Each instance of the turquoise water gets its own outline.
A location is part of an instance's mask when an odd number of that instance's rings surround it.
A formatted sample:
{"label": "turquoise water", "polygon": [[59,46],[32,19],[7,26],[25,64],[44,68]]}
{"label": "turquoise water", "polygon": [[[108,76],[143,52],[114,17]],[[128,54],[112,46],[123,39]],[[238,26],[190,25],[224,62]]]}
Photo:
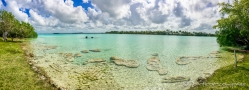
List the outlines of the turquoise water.
{"label": "turquoise water", "polygon": [[[92,52],[84,54],[82,52],[82,57],[76,58],[72,64],[83,66],[83,62],[89,59],[94,58],[102,58],[108,61],[111,56],[119,57],[128,60],[138,60],[140,64],[139,68],[134,69],[126,68],[122,68],[122,70],[117,71],[113,71],[114,75],[118,78],[126,78],[126,79],[117,79],[116,81],[121,84],[125,84],[124,87],[135,87],[145,85],[152,87],[156,86],[160,87],[171,88],[172,86],[177,87],[174,89],[180,89],[185,88],[178,83],[179,88],[174,84],[162,84],[160,81],[161,76],[154,72],[151,72],[146,69],[147,60],[151,57],[153,53],[158,53],[160,61],[164,68],[168,69],[168,73],[166,76],[184,76],[195,77],[191,81],[195,81],[195,78],[203,75],[203,72],[212,72],[213,68],[212,70],[214,60],[198,61],[197,59],[196,64],[192,63],[189,65],[180,66],[175,63],[176,59],[181,56],[207,56],[211,52],[219,50],[219,46],[216,41],[216,37],[208,37],[186,36],[178,36],[156,35],[140,35],[118,34],[40,34],[38,38],[32,41],[33,45],[41,44],[51,46],[59,46],[55,49],[47,50],[42,52],[42,51],[37,50],[33,52],[37,55],[42,55],[45,53],[58,53],[62,52],[71,53],[79,53],[83,50],[100,49],[102,52]],[[136,83],[132,83],[134,79],[138,79]],[[143,89],[148,89],[148,87],[144,87]],[[88,35],[88,39],[84,38]],[[155,82],[153,83],[146,83],[148,82]],[[95,38],[89,38],[93,36]],[[35,46],[34,46],[36,48],[40,48]],[[127,79],[128,78],[132,80]]]}
{"label": "turquoise water", "polygon": [[[51,53],[62,52],[66,52],[75,53],[84,50],[99,49],[103,52],[97,53],[91,53],[87,54],[83,57],[76,60],[79,62],[86,60],[90,58],[101,58],[108,59],[112,56],[120,57],[126,59],[147,60],[149,56],[154,53],[157,53],[166,60],[170,62],[171,61],[175,61],[176,58],[180,56],[201,56],[206,55],[211,52],[219,50],[219,46],[216,42],[216,37],[206,37],[184,36],[174,36],[152,35],[136,35],[104,34],[41,34],[34,42],[46,43],[48,45],[52,45],[59,46],[57,49],[48,51]],[[85,39],[85,36],[94,37],[93,39],[91,38]]]}

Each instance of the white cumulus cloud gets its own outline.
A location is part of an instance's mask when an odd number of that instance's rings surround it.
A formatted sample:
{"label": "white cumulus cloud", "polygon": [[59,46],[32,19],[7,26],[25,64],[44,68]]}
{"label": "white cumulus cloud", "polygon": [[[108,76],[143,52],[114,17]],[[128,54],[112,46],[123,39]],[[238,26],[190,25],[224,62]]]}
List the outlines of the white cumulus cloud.
{"label": "white cumulus cloud", "polygon": [[[0,0],[0,9],[4,9],[11,12],[15,15],[17,19],[22,21],[29,22],[36,27],[37,32],[103,32],[111,30],[163,30],[167,29],[176,30],[197,31],[214,32],[212,26],[216,24],[216,20],[222,16],[219,12],[220,7],[216,4],[223,2],[228,2],[227,0],[80,0],[82,1],[78,6],[74,6],[75,1],[71,0],[6,0],[7,6],[2,5],[4,4]],[[84,7],[80,6],[80,4],[88,4],[93,6],[91,7]],[[233,3],[233,0],[229,0],[229,3]]]}
{"label": "white cumulus cloud", "polygon": [[97,9],[102,11],[104,13],[108,13],[110,16],[111,17],[119,19],[121,18],[128,17],[130,14],[129,8],[130,8],[129,6],[131,2],[131,0],[107,0],[109,1],[105,0],[92,0],[92,2]]}
{"label": "white cumulus cloud", "polygon": [[82,0],[84,4],[85,3],[88,3],[89,0]]}

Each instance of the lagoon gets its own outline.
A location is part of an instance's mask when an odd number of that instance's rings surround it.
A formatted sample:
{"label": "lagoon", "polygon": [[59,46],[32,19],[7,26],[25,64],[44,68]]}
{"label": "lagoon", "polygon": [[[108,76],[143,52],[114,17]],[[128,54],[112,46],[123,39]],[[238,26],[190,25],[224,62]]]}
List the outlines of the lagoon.
{"label": "lagoon", "polygon": [[[214,70],[220,67],[217,63],[217,58],[211,58],[209,54],[215,51],[219,51],[219,46],[216,41],[215,37],[180,36],[160,35],[153,35],[107,34],[40,34],[38,38],[31,41],[31,46],[36,57],[33,61],[36,63],[36,66],[44,68],[48,75],[56,84],[59,87],[67,89],[107,89],[111,90],[120,89],[132,90],[134,89],[138,90],[155,89],[168,89],[172,90],[183,89],[187,89],[193,85],[198,77],[206,77],[207,73],[212,74]],[[164,75],[160,75],[155,71],[151,71],[147,69],[148,61],[155,54],[159,54],[157,56],[160,60],[160,64],[168,73]],[[137,60],[139,64],[138,68],[131,68],[117,65],[110,61],[110,57],[114,56],[127,60]],[[188,77],[191,79],[183,82],[167,83],[163,83],[162,79],[166,77],[180,77]],[[94,72],[100,72],[99,68],[107,68],[106,73],[97,73],[98,78],[95,80],[81,79],[86,77],[86,73],[83,72],[89,72],[92,70]],[[191,62],[186,65],[178,65],[176,62],[179,57],[191,57]],[[69,53],[73,54],[80,53],[81,57],[75,57],[70,61],[63,57],[62,53]],[[97,58],[105,60],[107,61],[103,64],[95,63],[84,64],[88,60]],[[100,52],[81,53],[82,50],[92,50],[99,48]],[[57,47],[52,49],[47,48],[49,46],[55,46]],[[97,67],[98,70],[92,69],[92,67]],[[82,72],[85,76],[81,77]],[[113,84],[113,88],[109,86]],[[198,58],[200,57],[206,57],[204,58]],[[59,71],[61,73],[55,73]]]}

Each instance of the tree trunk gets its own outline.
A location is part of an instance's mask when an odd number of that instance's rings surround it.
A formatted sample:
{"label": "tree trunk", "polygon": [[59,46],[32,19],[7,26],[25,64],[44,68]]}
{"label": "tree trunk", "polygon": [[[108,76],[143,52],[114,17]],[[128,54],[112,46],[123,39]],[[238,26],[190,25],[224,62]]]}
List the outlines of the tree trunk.
{"label": "tree trunk", "polygon": [[8,41],[7,40],[7,36],[8,32],[6,31],[5,30],[3,34],[4,42]]}
{"label": "tree trunk", "polygon": [[4,36],[4,31],[2,34],[3,41],[5,41]]}
{"label": "tree trunk", "polygon": [[237,66],[237,60],[236,51],[234,49],[234,68],[238,67]]}
{"label": "tree trunk", "polygon": [[6,37],[5,32],[4,30],[2,37],[3,35],[3,41],[6,42]]}

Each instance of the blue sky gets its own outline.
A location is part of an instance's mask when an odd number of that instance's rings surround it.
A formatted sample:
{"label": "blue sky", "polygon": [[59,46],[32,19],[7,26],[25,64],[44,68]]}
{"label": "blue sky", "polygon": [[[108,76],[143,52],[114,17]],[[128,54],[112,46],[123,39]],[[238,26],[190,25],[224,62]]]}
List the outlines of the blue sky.
{"label": "blue sky", "polygon": [[155,30],[164,30],[168,29],[173,30],[199,31],[206,32],[215,32],[215,30],[211,27],[216,24],[216,20],[220,18],[221,14],[217,11],[221,8],[216,5],[222,2],[234,2],[231,0],[1,0],[0,5],[0,9],[4,9],[14,14],[18,20],[28,22],[32,24],[35,28],[37,32],[41,33],[58,32],[102,32],[114,30]]}
{"label": "blue sky", "polygon": [[[88,1],[88,3],[83,3],[83,1],[79,0],[73,0],[74,4],[73,3],[74,7],[81,6],[82,6],[86,11],[88,7],[93,8],[94,8],[91,3],[91,1]],[[66,0],[64,0],[64,1],[65,1]]]}

